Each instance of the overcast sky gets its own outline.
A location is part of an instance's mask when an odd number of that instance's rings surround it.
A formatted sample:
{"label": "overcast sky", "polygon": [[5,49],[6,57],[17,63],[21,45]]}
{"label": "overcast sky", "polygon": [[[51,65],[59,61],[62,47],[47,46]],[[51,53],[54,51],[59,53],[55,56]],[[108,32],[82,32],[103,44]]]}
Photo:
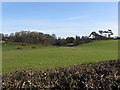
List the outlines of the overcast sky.
{"label": "overcast sky", "polygon": [[3,33],[10,33],[19,31],[23,30],[32,31],[37,31],[50,34],[56,34],[57,37],[63,37],[79,35],[80,36],[88,36],[92,31],[96,31],[97,32],[100,30],[104,30],[111,29],[116,37],[118,33],[118,3],[116,2],[15,2],[3,2],[2,6],[2,10],[3,20]]}

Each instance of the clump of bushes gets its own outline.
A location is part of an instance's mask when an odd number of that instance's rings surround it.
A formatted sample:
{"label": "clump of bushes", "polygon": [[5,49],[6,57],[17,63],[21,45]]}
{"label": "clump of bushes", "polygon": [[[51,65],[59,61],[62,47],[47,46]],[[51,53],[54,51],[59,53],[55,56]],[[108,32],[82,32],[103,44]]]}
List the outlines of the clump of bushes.
{"label": "clump of bushes", "polygon": [[20,47],[15,48],[18,49],[18,50],[23,48]]}
{"label": "clump of bushes", "polygon": [[33,46],[31,48],[35,49],[37,47]]}
{"label": "clump of bushes", "polygon": [[54,89],[61,90],[74,90],[72,89],[79,90],[120,90],[120,60],[110,60],[112,61],[107,61],[96,63],[90,63],[79,65],[72,66],[68,67],[62,67],[54,69],[49,69],[44,71],[30,70],[17,71],[8,75],[3,75],[2,78],[2,83],[3,89],[8,89],[12,90],[19,89],[34,90],[49,89],[56,90]]}

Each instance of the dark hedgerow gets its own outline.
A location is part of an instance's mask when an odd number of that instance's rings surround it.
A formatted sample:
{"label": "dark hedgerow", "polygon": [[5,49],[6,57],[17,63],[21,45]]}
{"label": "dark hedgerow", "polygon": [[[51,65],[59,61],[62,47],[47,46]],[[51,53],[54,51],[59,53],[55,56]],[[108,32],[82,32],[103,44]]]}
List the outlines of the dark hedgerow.
{"label": "dark hedgerow", "polygon": [[50,69],[43,71],[32,70],[24,71],[17,71],[8,75],[3,75],[2,78],[2,89],[5,90],[44,90],[48,89],[53,90],[74,90],[72,89],[79,90],[120,90],[120,60],[110,60],[112,61],[107,61],[96,63],[90,63],[79,65],[72,66],[68,67],[63,67],[55,69]]}

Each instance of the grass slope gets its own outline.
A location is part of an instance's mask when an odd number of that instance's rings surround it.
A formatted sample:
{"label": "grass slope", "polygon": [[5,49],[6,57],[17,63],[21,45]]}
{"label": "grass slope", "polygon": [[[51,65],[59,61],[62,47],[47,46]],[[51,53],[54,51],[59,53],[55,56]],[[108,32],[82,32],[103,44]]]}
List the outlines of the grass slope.
{"label": "grass slope", "polygon": [[27,48],[20,50],[18,50],[14,49],[15,45],[11,46],[3,46],[2,68],[3,72],[3,73],[7,73],[12,72],[17,70],[28,69],[43,69],[59,67],[66,66],[74,65],[83,63],[92,62],[96,62],[106,60],[118,59],[118,41],[116,40],[110,40],[106,41],[94,41],[94,42],[81,45],[73,47],[53,47],[53,46],[37,48],[35,49]]}

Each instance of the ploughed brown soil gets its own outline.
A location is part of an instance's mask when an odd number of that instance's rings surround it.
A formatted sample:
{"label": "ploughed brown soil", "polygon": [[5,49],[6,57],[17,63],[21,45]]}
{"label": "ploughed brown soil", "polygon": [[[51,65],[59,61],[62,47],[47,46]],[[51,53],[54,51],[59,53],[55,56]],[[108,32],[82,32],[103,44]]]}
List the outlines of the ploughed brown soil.
{"label": "ploughed brown soil", "polygon": [[72,66],[68,67],[63,67],[55,69],[50,69],[43,71],[32,70],[26,71],[17,71],[12,73],[8,75],[3,75],[2,78],[2,84],[3,90],[41,90],[120,90],[120,60],[109,60],[111,61],[107,61],[95,63],[90,63],[79,65]]}

